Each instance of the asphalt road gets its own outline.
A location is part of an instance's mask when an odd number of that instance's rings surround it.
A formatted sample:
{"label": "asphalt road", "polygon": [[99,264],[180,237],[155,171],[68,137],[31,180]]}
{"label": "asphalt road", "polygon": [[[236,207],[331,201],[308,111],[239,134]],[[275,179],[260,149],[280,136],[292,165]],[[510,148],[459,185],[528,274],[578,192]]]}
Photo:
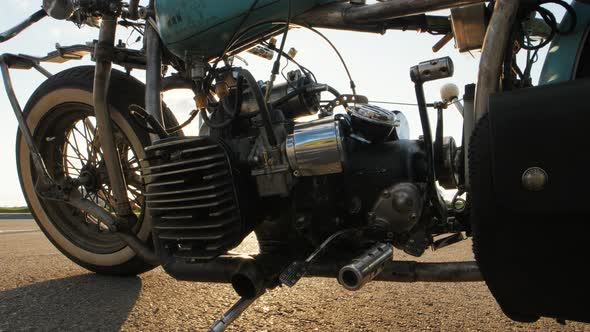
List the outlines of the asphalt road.
{"label": "asphalt road", "polygon": [[[6,220],[0,220],[0,331],[203,331],[237,299],[230,286],[195,283],[177,282],[158,269],[135,278],[117,278],[94,275],[75,265],[64,257],[49,243],[31,220]],[[401,284],[373,283],[356,293],[343,290],[334,279],[305,279],[292,289],[278,289],[265,295],[231,327],[230,331],[501,331],[590,331],[589,324],[571,323],[563,326],[550,319],[544,319],[534,324],[515,323],[504,317],[483,283],[457,284]],[[464,260],[472,258],[469,241],[452,248],[429,254],[423,259],[429,261]],[[246,244],[252,250],[253,242]]]}

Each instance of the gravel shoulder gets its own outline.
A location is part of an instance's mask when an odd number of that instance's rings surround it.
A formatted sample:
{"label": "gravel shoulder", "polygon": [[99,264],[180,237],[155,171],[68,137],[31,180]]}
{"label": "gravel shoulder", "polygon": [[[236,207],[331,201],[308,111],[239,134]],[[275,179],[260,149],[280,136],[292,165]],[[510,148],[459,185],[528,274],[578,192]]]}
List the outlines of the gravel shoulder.
{"label": "gravel shoulder", "polygon": [[[165,274],[160,268],[135,278],[112,278],[91,274],[67,260],[46,240],[40,231],[20,234],[0,234],[0,331],[205,331],[237,298],[229,285],[177,282]],[[590,331],[589,324],[571,323],[563,326],[550,319],[543,319],[534,324],[523,324],[512,322],[504,316],[483,283],[449,284],[418,283],[414,284],[372,283],[359,292],[349,292],[343,289],[333,279],[305,279],[292,289],[282,288],[270,292],[263,297],[232,326],[228,331],[504,331]],[[467,241],[451,248],[428,254],[423,261],[472,260],[471,243]],[[0,221],[0,230],[30,229],[35,223],[24,221]],[[256,245],[249,241],[245,250],[252,250]],[[399,255],[398,259],[408,259]]]}

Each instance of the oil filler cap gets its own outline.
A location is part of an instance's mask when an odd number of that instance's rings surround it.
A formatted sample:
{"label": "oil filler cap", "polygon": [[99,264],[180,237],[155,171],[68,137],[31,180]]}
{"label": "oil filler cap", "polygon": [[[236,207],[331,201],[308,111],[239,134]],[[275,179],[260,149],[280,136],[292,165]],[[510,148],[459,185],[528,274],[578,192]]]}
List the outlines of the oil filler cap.
{"label": "oil filler cap", "polygon": [[409,134],[409,127],[407,124],[407,120],[401,112],[390,111],[374,105],[358,105],[347,108],[352,120],[352,127],[355,134],[372,143],[379,143],[391,140],[406,139]]}

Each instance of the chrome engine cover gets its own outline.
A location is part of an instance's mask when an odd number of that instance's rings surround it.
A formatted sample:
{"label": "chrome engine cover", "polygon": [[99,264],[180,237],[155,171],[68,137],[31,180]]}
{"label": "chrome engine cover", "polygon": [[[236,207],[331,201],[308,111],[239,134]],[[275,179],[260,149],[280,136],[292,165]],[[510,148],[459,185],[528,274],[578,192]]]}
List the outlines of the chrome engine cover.
{"label": "chrome engine cover", "polygon": [[343,145],[343,138],[341,125],[339,120],[332,117],[315,121],[300,124],[295,126],[294,133],[288,136],[285,148],[289,163],[296,176],[316,176],[341,173],[344,171],[345,153]]}

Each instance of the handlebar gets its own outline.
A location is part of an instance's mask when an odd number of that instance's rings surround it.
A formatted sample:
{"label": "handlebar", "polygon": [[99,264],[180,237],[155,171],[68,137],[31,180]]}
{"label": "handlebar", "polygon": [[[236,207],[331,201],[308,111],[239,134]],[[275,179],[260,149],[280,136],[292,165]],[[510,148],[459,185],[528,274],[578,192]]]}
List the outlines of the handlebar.
{"label": "handlebar", "polygon": [[47,16],[46,10],[41,9],[19,24],[12,28],[0,34],[0,43],[3,43],[11,39],[16,36],[29,27]]}

